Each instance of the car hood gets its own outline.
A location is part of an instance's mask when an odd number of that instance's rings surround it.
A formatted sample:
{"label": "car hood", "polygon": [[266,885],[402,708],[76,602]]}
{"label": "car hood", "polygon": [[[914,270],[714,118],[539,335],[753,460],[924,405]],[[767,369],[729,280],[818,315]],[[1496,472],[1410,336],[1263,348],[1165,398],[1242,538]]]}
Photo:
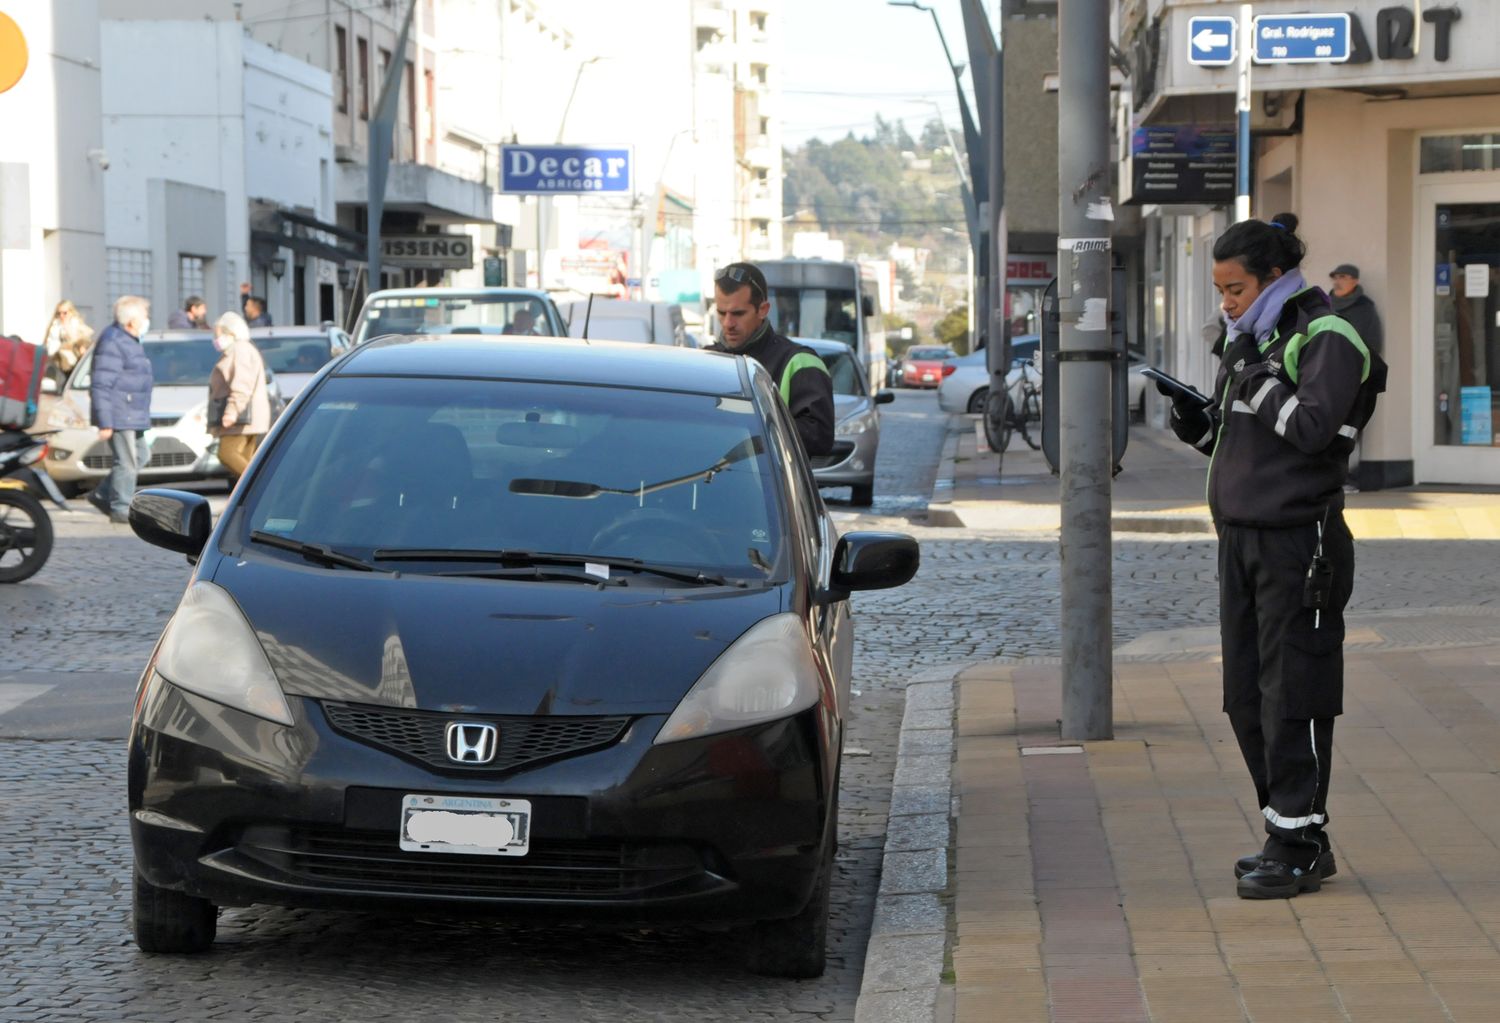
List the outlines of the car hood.
{"label": "car hood", "polygon": [[158,386],[153,389],[151,399],[151,413],[156,416],[181,415],[206,402],[208,397],[208,384],[201,385],[173,386]]}
{"label": "car hood", "polygon": [[284,690],[291,695],[439,711],[508,715],[669,713],[715,659],[754,623],[782,610],[781,588],[655,588],[632,576],[632,586],[600,588],[579,584],[369,573],[298,565],[254,555],[221,561],[212,581],[228,590],[250,621]]}

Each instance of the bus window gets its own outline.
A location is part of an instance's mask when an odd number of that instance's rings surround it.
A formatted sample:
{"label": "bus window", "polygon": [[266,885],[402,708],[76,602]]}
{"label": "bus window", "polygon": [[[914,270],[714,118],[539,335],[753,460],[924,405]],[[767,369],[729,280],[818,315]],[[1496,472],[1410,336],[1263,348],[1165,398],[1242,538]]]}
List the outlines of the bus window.
{"label": "bus window", "polygon": [[796,288],[771,286],[771,318],[778,330],[785,336],[835,340],[854,346],[858,340],[858,306],[853,289]]}

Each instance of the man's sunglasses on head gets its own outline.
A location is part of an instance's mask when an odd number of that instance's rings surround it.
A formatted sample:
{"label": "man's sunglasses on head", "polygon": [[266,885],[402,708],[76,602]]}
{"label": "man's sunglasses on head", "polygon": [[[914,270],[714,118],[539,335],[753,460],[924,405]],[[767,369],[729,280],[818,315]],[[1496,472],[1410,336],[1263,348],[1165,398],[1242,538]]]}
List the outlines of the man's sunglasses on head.
{"label": "man's sunglasses on head", "polygon": [[731,265],[721,269],[715,273],[714,279],[715,285],[722,285],[726,280],[739,285],[748,285],[752,291],[752,297],[758,296],[760,301],[766,300],[766,287],[763,277],[758,271],[751,267],[740,265]]}

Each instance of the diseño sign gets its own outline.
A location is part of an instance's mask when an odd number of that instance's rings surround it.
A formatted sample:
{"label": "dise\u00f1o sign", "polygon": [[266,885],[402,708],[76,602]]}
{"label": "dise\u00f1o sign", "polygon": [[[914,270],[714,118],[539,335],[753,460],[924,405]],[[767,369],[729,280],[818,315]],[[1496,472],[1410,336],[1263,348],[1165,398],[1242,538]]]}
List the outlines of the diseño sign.
{"label": "dise\u00f1o sign", "polygon": [[1350,15],[1346,13],[1326,14],[1262,15],[1254,18],[1252,59],[1259,64],[1324,63],[1342,63],[1349,59],[1351,46]]}
{"label": "dise\u00f1o sign", "polygon": [[467,269],[473,267],[474,253],[472,240],[468,235],[450,234],[420,234],[414,235],[382,236],[382,262],[388,265],[415,268]]}
{"label": "dise\u00f1o sign", "polygon": [[612,194],[633,195],[633,146],[607,147],[509,144],[501,147],[501,191],[505,193],[543,195]]}
{"label": "dise\u00f1o sign", "polygon": [[1212,204],[1233,202],[1236,195],[1236,134],[1234,130],[1201,130],[1192,125],[1138,127],[1132,135],[1131,154],[1132,190],[1129,202],[1164,204]]}

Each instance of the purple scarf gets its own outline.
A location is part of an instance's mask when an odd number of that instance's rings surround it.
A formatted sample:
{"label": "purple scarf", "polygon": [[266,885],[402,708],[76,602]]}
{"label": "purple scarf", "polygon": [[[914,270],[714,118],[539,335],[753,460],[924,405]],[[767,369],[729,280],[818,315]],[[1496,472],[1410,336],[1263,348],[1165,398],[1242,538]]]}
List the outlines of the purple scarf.
{"label": "purple scarf", "polygon": [[1239,333],[1250,333],[1262,344],[1270,337],[1280,317],[1285,301],[1308,286],[1299,270],[1293,269],[1270,283],[1257,297],[1243,315],[1236,320],[1231,320],[1226,313],[1224,319],[1231,338]]}

